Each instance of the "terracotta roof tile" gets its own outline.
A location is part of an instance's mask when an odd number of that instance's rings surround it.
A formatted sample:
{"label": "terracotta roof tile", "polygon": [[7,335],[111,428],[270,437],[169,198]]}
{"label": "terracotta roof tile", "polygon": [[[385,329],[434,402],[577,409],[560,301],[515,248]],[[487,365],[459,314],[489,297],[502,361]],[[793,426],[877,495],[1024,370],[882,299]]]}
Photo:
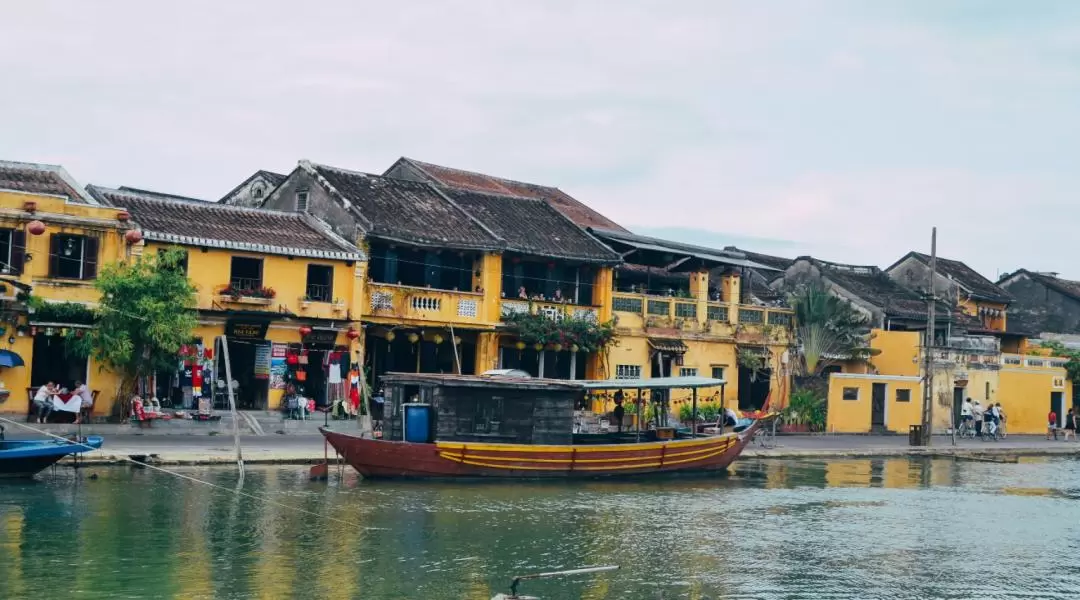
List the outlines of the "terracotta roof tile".
{"label": "terracotta roof tile", "polygon": [[89,186],[88,190],[95,196],[131,213],[133,221],[144,233],[147,239],[193,245],[212,245],[278,254],[296,254],[336,258],[359,259],[362,255],[359,250],[334,234],[306,214],[237,207],[155,193]]}
{"label": "terracotta roof tile", "polygon": [[528,254],[582,261],[614,264],[621,261],[619,255],[603,244],[544,201],[539,199],[509,196],[454,188],[446,188],[442,191],[455,202],[506,242],[507,250]]}
{"label": "terracotta roof tile", "polygon": [[409,181],[341,169],[324,165],[302,162],[301,167],[307,169],[352,205],[352,211],[361,218],[360,226],[368,236],[428,246],[477,250],[497,250],[503,247],[503,242],[429,183]]}
{"label": "terracotta roof tile", "polygon": [[626,232],[623,227],[557,188],[496,177],[480,173],[451,168],[406,158],[401,159],[421,172],[434,182],[444,186],[476,191],[539,199],[543,200],[581,227],[589,227]]}
{"label": "terracotta roof tile", "polygon": [[22,192],[66,197],[71,202],[87,204],[97,204],[96,200],[86,193],[62,167],[54,165],[8,161],[0,161],[0,189]]}
{"label": "terracotta roof tile", "polygon": [[[936,262],[936,268],[937,272],[953,280],[973,296],[992,302],[1008,303],[1013,300],[1012,295],[960,261],[953,260],[937,257]],[[930,262],[930,256],[917,252],[911,252],[912,256],[928,266]]]}

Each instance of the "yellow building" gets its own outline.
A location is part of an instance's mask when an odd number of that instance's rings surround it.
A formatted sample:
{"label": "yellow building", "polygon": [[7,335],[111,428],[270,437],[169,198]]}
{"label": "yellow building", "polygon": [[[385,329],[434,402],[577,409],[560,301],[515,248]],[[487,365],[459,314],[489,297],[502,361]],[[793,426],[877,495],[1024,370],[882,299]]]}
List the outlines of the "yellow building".
{"label": "yellow building", "polygon": [[[753,303],[744,297],[743,273],[748,269],[776,271],[767,266],[747,259],[742,253],[700,247],[621,232],[593,229],[593,233],[620,253],[626,262],[618,270],[612,307],[617,320],[618,345],[611,350],[609,359],[614,376],[625,378],[696,375],[726,380],[725,388],[712,399],[746,410],[759,410],[771,395],[770,408],[785,407],[790,386],[789,346],[792,340],[792,313],[789,309]],[[672,398],[675,406],[690,399],[688,393]]]}
{"label": "yellow building", "polygon": [[[87,308],[94,306],[99,298],[93,284],[101,264],[125,259],[131,250],[124,242],[124,233],[133,227],[125,219],[123,210],[99,205],[98,201],[80,189],[77,183],[59,166],[1,161],[0,166],[0,257],[3,273],[0,277],[2,316],[0,339],[3,349],[20,357],[24,366],[0,368],[0,413],[26,415],[29,409],[29,388],[53,381],[70,388],[78,381],[84,381],[109,402],[117,380],[92,360],[75,359],[66,353],[64,337],[69,330],[90,327]],[[45,301],[46,306],[31,313],[26,300],[31,295]]]}
{"label": "yellow building", "polygon": [[442,186],[428,182],[373,175],[303,161],[266,199],[266,208],[313,214],[331,224],[338,234],[366,249],[370,257],[365,273],[366,285],[359,312],[365,327],[366,363],[373,378],[390,371],[479,373],[496,368],[518,368],[546,378],[578,379],[607,377],[602,355],[556,345],[536,347],[522,343],[503,324],[504,317],[523,312],[542,314],[554,320],[573,318],[604,322],[611,318],[611,272],[620,257],[542,200]]}
{"label": "yellow building", "polygon": [[921,377],[915,376],[842,373],[831,373],[830,377],[826,431],[837,433],[906,432],[910,425],[921,423],[922,392]]}
{"label": "yellow building", "polygon": [[[196,408],[196,397],[212,397],[218,409],[228,407],[223,384],[227,382],[221,348],[214,344],[224,334],[239,408],[262,410],[279,408],[288,380],[292,380],[321,407],[347,396],[345,385],[350,364],[361,360],[359,313],[364,295],[364,254],[310,215],[231,206],[136,190],[88,186],[94,198],[131,214],[131,226],[140,232],[143,240],[132,246],[131,254],[155,253],[177,247],[186,252],[185,268],[197,291],[199,325],[186,355],[178,357],[177,369],[156,375],[153,393],[169,408]],[[288,355],[304,356],[291,365]]]}

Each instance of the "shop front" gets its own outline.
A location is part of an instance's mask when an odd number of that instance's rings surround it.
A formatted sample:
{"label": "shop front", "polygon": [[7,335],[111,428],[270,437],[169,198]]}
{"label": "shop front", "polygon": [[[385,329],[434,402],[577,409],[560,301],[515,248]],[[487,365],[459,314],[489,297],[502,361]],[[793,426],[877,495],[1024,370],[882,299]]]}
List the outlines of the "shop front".
{"label": "shop front", "polygon": [[471,330],[455,329],[456,336],[451,336],[449,329],[437,328],[377,327],[368,330],[365,341],[365,352],[366,367],[377,390],[377,381],[382,375],[392,372],[419,373],[476,374],[478,336],[476,331]]}

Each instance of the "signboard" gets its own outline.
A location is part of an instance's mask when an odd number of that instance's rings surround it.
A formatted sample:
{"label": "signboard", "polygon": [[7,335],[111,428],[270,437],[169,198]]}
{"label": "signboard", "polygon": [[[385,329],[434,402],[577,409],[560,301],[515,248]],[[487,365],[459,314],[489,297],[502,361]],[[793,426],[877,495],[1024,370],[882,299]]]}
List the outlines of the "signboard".
{"label": "signboard", "polygon": [[229,320],[226,325],[225,334],[227,337],[245,340],[260,340],[264,339],[269,325],[269,321],[261,320]]}
{"label": "signboard", "polygon": [[270,379],[271,371],[271,344],[260,344],[255,346],[254,368],[253,373],[255,379],[260,380],[266,380]]}
{"label": "signboard", "polygon": [[308,345],[331,346],[335,345],[338,333],[336,330],[326,330],[318,329],[313,331],[303,338],[304,344]]}
{"label": "signboard", "polygon": [[285,379],[287,367],[286,361],[287,349],[287,345],[283,344],[273,344],[271,348],[270,363],[270,389],[286,389],[286,384]]}

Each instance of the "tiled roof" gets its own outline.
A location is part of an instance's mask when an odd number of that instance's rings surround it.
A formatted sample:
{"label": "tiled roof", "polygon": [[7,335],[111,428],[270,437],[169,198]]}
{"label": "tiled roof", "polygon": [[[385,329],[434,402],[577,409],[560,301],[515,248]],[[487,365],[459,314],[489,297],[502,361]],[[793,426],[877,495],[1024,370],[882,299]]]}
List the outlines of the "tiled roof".
{"label": "tiled roof", "polygon": [[507,250],[528,254],[589,262],[614,264],[620,262],[620,256],[542,200],[531,198],[517,197],[453,188],[447,188],[442,191],[465,210],[506,242]]}
{"label": "tiled roof", "polygon": [[925,318],[927,314],[927,304],[917,293],[898,284],[879,268],[875,266],[850,265],[810,259],[821,271],[822,275],[834,283],[867,302],[878,307],[890,317],[914,318]]}
{"label": "tiled roof", "polygon": [[1069,280],[1060,278],[1055,275],[1021,269],[1013,273],[1007,275],[1000,280],[999,283],[1016,275],[1021,273],[1025,274],[1034,281],[1043,285],[1059,293],[1075,300],[1080,301],[1080,281]]}
{"label": "tiled roof", "polygon": [[67,172],[62,166],[10,161],[0,161],[0,190],[9,190],[21,192],[65,197],[72,202],[87,204],[97,204],[98,202],[83,190]]}
{"label": "tiled roof", "polygon": [[625,232],[626,230],[613,221],[557,188],[496,177],[480,173],[451,168],[402,157],[398,162],[404,162],[442,186],[499,194],[540,199],[545,201],[575,223],[583,227],[592,227]]}
{"label": "tiled roof", "polygon": [[126,209],[132,216],[132,220],[148,240],[188,245],[218,247],[274,254],[294,255],[351,260],[363,260],[363,254],[310,216],[300,213],[236,207],[198,200],[182,199],[160,194],[94,186],[87,186],[90,193],[114,206]]}
{"label": "tiled roof", "polygon": [[220,199],[217,201],[222,202],[228,199],[247,185],[257,177],[261,177],[269,182],[272,189],[281,185],[289,176],[265,170],[259,170],[254,173],[232,189]]}
{"label": "tiled roof", "polygon": [[[953,260],[936,257],[936,268],[937,272],[954,281],[971,295],[978,298],[992,302],[1008,303],[1013,300],[1012,296],[1006,291],[960,261]],[[912,252],[906,256],[911,256],[928,266],[930,262],[930,256],[917,252]]]}
{"label": "tiled roof", "polygon": [[732,246],[728,246],[723,249],[730,251],[739,252],[745,255],[748,260],[768,266],[781,271],[786,270],[794,261],[793,259],[780,257],[748,251]]}
{"label": "tiled roof", "polygon": [[426,246],[476,250],[501,250],[505,244],[498,237],[429,183],[409,181],[347,170],[301,161],[301,167],[314,176],[319,183],[351,205],[351,210],[360,220],[359,225],[369,237]]}

